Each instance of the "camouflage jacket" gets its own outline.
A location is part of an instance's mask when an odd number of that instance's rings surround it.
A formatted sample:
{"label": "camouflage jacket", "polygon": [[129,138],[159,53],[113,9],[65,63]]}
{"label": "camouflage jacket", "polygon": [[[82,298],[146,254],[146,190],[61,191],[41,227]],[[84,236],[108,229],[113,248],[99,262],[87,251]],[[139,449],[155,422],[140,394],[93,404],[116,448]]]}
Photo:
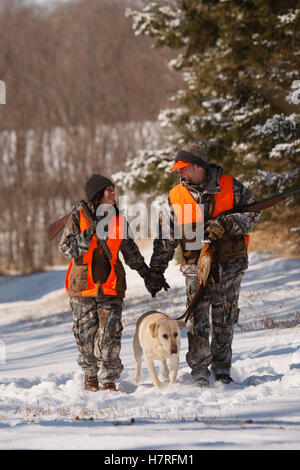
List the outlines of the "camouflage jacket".
{"label": "camouflage jacket", "polygon": [[[163,205],[159,218],[159,223],[158,234],[153,245],[153,252],[150,263],[151,268],[164,272],[173,257],[176,248],[181,241],[174,237],[174,229],[176,222],[176,217],[169,198]],[[210,165],[208,182],[202,186],[187,184],[182,177],[180,183],[187,188],[197,203],[204,205],[204,222],[208,219],[211,197],[212,195],[220,192],[219,179],[223,172],[222,168],[216,165]],[[250,213],[239,213],[225,216],[232,224],[231,228],[225,236],[238,238],[246,234],[253,229],[259,219],[260,214],[255,211]],[[252,203],[256,201],[254,195],[241,183],[235,178],[233,178],[234,206]]]}
{"label": "camouflage jacket", "polygon": [[[71,215],[65,228],[59,245],[59,249],[66,258],[78,260],[88,251],[92,237],[96,234],[96,230],[97,222],[92,223],[85,231],[80,232],[80,216],[78,210],[74,210]],[[127,223],[127,238],[124,238],[120,246],[120,250],[123,256],[125,262],[130,268],[135,270],[143,277],[146,275],[149,269],[144,259],[131,235],[130,228]],[[110,269],[108,258],[103,266],[103,257],[93,256],[93,264],[92,268],[94,281],[98,281],[102,276],[107,277],[106,271]],[[116,271],[118,272],[117,291],[119,297],[124,297],[126,288],[125,276],[125,272],[120,259],[118,257]],[[94,213],[93,205],[89,204],[88,205],[92,213]],[[120,287],[118,290],[118,284]]]}

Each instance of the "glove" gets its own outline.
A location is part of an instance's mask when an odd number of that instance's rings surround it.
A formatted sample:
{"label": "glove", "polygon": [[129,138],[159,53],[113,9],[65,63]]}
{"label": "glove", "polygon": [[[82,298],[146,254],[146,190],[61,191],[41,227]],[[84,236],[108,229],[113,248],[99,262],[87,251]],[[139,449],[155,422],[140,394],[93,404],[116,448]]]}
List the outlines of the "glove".
{"label": "glove", "polygon": [[207,226],[206,229],[206,234],[207,238],[214,242],[215,241],[221,239],[225,233],[225,232],[229,231],[232,226],[232,222],[230,221],[224,217],[219,217],[219,218],[212,220],[209,221]]}
{"label": "glove", "polygon": [[167,291],[170,287],[166,281],[166,280],[162,272],[154,271],[150,269],[146,276],[144,278],[145,285],[147,289],[152,296],[153,297],[163,288]]}

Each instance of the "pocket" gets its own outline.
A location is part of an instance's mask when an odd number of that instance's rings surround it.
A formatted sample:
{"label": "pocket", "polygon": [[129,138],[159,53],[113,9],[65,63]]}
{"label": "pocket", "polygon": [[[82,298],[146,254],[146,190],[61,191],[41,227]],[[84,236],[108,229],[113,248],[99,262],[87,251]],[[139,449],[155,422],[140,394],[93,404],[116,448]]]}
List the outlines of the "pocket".
{"label": "pocket", "polygon": [[92,272],[93,278],[95,283],[99,282],[100,284],[104,284],[107,280],[109,276],[111,271],[111,267],[110,262],[107,257],[104,253],[100,252],[99,248],[98,247],[93,251],[92,262]]}
{"label": "pocket", "polygon": [[87,275],[88,269],[87,265],[84,265],[78,266],[74,264],[71,271],[70,276],[70,287],[71,291],[75,292],[79,292],[83,290],[87,289]]}
{"label": "pocket", "polygon": [[93,362],[95,358],[94,351],[95,344],[95,340],[99,328],[97,319],[94,311],[91,311],[86,314],[79,320],[76,322],[76,326],[73,329],[74,336],[79,350],[84,357],[86,362]]}
{"label": "pocket", "polygon": [[232,237],[224,237],[217,241],[216,244],[217,256],[219,261],[227,261],[232,260],[238,258],[247,258],[247,251],[245,239],[243,235]]}
{"label": "pocket", "polygon": [[220,282],[223,286],[230,282],[234,281],[235,286],[240,286],[244,273],[248,266],[248,262],[246,258],[241,258],[241,259],[220,263],[220,277],[219,275]]}

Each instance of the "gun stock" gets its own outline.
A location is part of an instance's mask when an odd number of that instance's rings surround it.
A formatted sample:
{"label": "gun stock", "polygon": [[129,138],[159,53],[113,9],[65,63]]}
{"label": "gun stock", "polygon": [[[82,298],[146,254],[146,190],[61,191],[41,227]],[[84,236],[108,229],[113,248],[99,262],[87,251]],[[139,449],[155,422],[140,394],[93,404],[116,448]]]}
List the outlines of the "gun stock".
{"label": "gun stock", "polygon": [[[74,206],[71,211],[57,219],[57,220],[48,225],[48,237],[51,242],[62,230],[63,230],[67,223],[72,213],[76,208],[76,206]],[[83,211],[87,220],[88,220],[90,224],[94,221],[94,219],[85,202],[81,200],[80,205],[80,207]]]}
{"label": "gun stock", "polygon": [[70,212],[63,216],[62,216],[55,221],[48,225],[48,237],[51,242],[62,230],[63,230],[67,223],[71,214],[75,208],[74,206],[73,208]]}
{"label": "gun stock", "polygon": [[[48,226],[48,235],[50,242],[63,230],[67,223],[72,213],[76,208],[75,205],[70,212],[63,216],[59,218]],[[91,225],[95,221],[95,217],[94,217],[85,201],[81,200],[80,203],[80,208],[83,212],[85,217]],[[112,254],[105,240],[99,239],[100,246],[106,254],[109,260],[113,259],[112,258]]]}

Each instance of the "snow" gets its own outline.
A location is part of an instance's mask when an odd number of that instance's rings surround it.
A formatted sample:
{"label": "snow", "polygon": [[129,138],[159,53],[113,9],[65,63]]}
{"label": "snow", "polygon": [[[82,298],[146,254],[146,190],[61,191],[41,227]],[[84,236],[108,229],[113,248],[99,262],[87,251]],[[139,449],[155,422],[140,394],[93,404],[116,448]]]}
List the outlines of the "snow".
{"label": "snow", "polygon": [[277,17],[279,20],[281,25],[286,25],[294,22],[299,14],[300,14],[300,9],[295,9],[294,11],[292,10],[287,14],[282,15],[278,15]]}
{"label": "snow", "polygon": [[173,389],[169,389],[167,380],[161,393],[155,391],[148,372],[143,362],[143,380],[138,387],[133,380],[135,365],[131,345],[136,320],[145,311],[155,309],[177,316],[185,311],[185,292],[183,279],[178,266],[173,261],[165,274],[172,290],[160,293],[152,300],[136,272],[126,268],[128,287],[123,316],[123,332],[121,356],[124,366],[118,385],[119,392],[86,393],[83,388],[83,377],[76,362],[77,350],[71,329],[72,321],[63,284],[66,267],[60,266],[48,271],[27,276],[0,277],[0,356],[0,371],[0,449],[96,449],[115,450],[158,449],[162,450],[245,449],[300,449],[300,263],[300,259],[287,259],[273,258],[265,251],[250,254],[250,265],[243,281],[240,298],[240,319],[234,334],[232,374],[235,383],[226,386],[216,382],[212,376],[209,389],[199,389],[193,385],[185,357],[187,350],[187,332],[183,329],[179,376]]}

